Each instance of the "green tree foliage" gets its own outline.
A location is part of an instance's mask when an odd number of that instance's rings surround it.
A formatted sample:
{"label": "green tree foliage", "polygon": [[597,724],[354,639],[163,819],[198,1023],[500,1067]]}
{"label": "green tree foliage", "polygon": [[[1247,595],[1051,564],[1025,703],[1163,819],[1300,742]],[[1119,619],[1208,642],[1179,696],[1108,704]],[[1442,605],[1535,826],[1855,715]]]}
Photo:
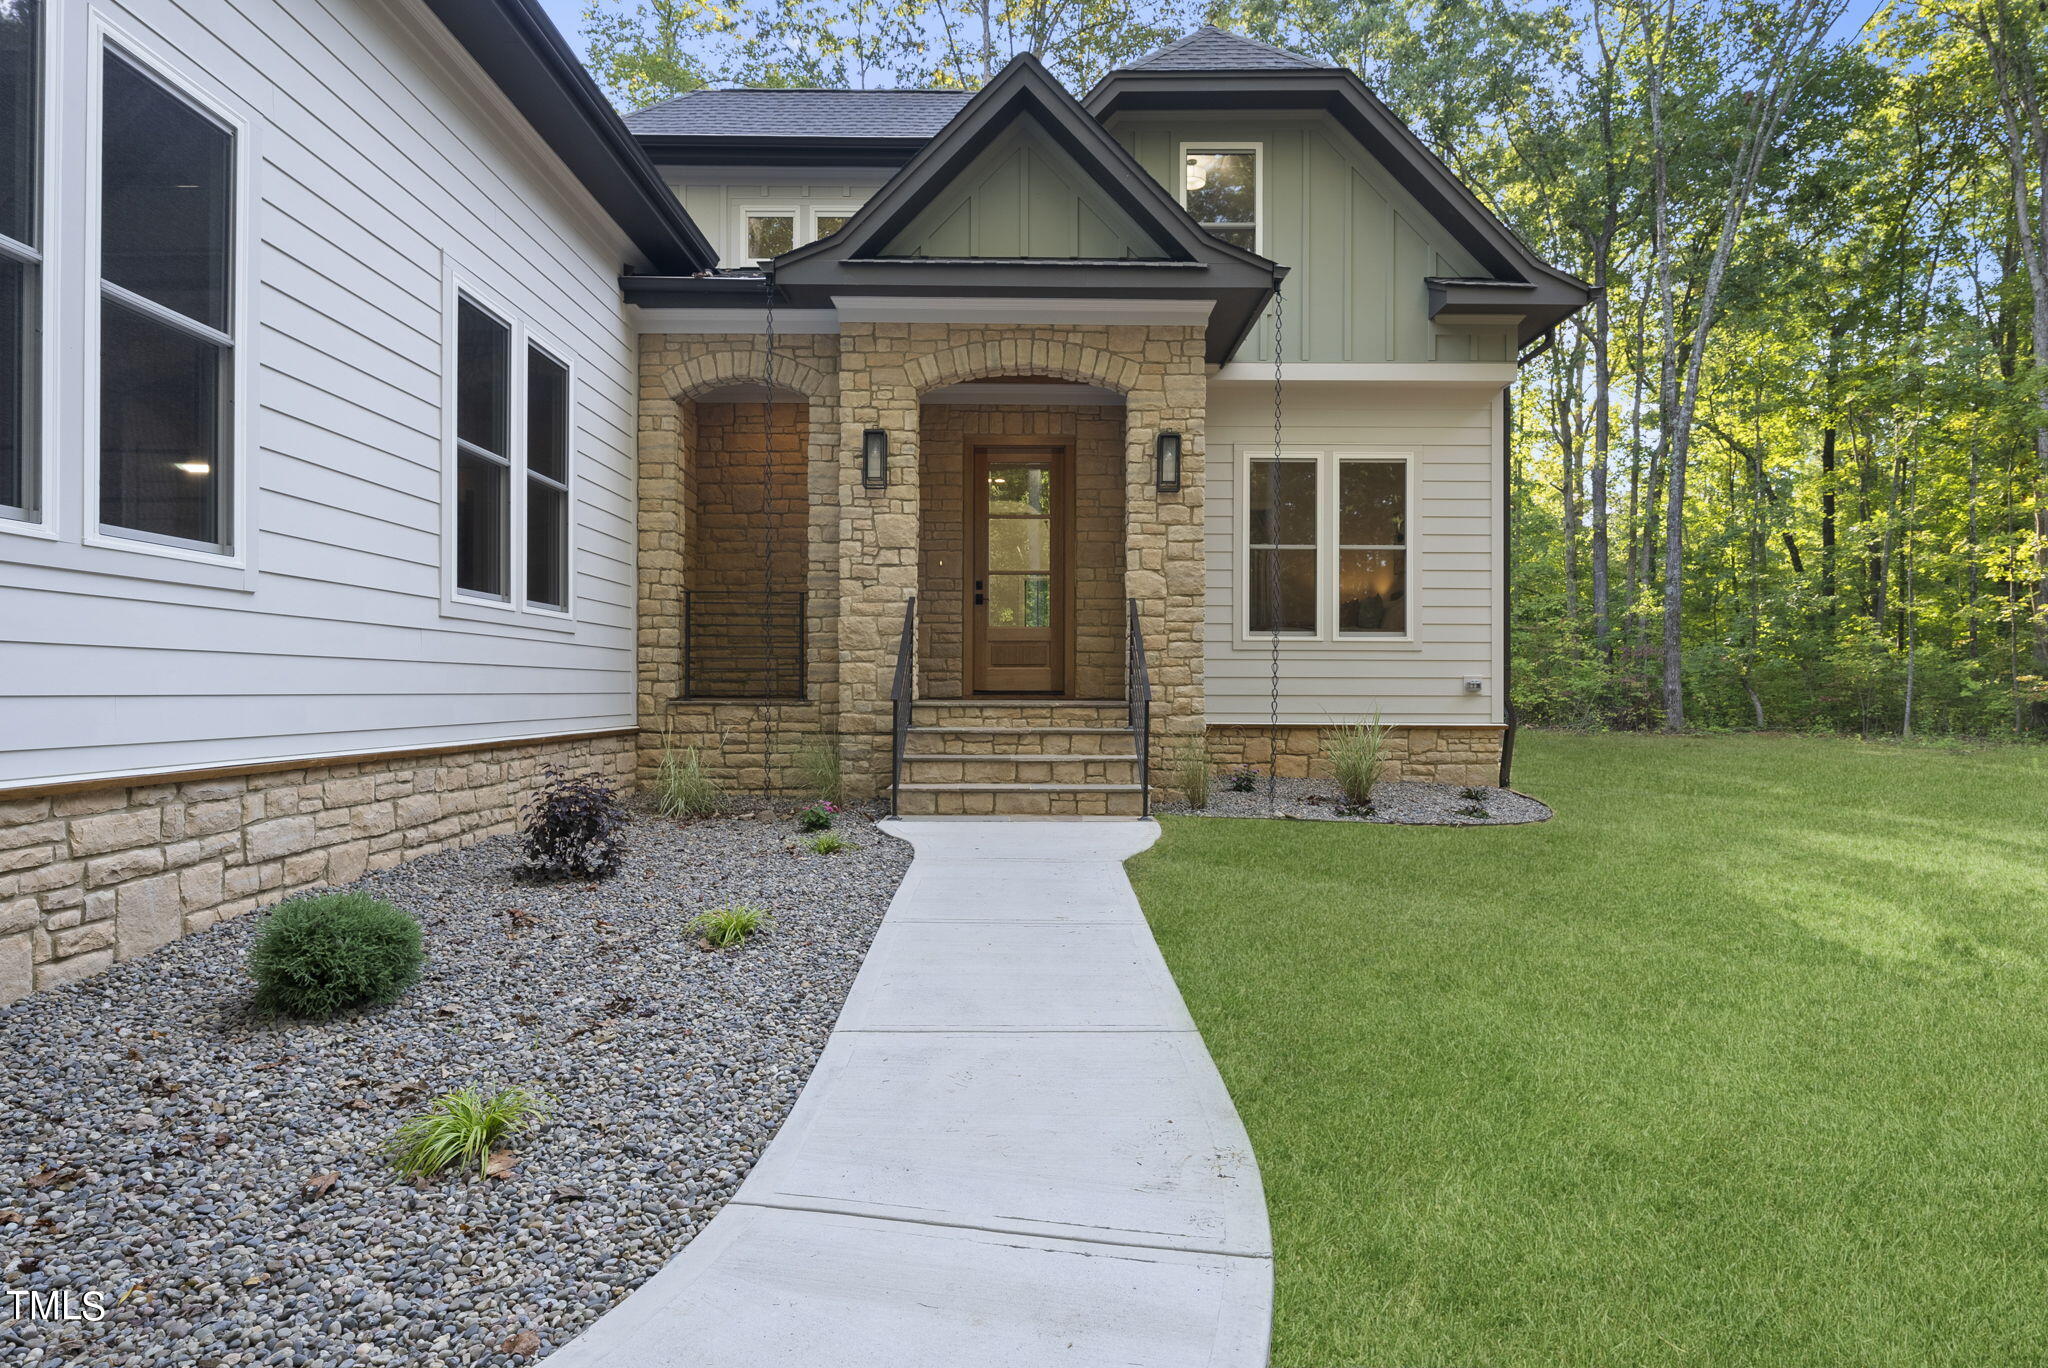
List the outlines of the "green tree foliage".
{"label": "green tree foliage", "polygon": [[2048,16],[2042,0],[1898,0],[1845,16],[1844,0],[995,0],[985,9],[959,0],[753,0],[719,9],[684,0],[602,0],[585,27],[600,79],[629,105],[699,84],[974,85],[1016,51],[1035,51],[1076,90],[1119,63],[1206,20],[1355,69],[1530,244],[1602,288],[1598,302],[1560,329],[1514,391],[1514,650],[1520,715],[1536,721],[1603,726],[1711,725],[1873,731],[2048,732]]}

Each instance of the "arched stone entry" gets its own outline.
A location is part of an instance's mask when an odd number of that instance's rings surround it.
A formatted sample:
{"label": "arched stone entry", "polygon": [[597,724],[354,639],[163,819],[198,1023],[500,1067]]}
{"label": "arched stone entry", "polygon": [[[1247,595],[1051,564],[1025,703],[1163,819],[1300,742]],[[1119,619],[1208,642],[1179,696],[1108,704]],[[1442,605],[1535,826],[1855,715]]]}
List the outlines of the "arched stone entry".
{"label": "arched stone entry", "polygon": [[976,610],[975,453],[1043,445],[1061,454],[1054,520],[1058,538],[1051,591],[1056,600],[1062,694],[1077,698],[1121,697],[1125,673],[1124,494],[1122,474],[1125,416],[1121,395],[1102,387],[1063,382],[977,385],[971,381],[926,391],[919,415],[921,460],[919,696],[956,699],[977,691],[972,625]]}
{"label": "arched stone entry", "polygon": [[[731,788],[761,788],[769,733],[775,733],[769,786],[793,787],[802,748],[830,743],[829,698],[835,690],[837,485],[830,477],[839,437],[833,339],[804,335],[777,338],[770,390],[763,390],[767,361],[758,335],[643,338],[638,553],[641,779],[650,779],[664,745],[696,749],[704,767]],[[697,695],[748,692],[759,677],[762,693],[790,693],[799,638],[803,663],[802,697],[721,701]],[[766,658],[744,658],[762,646],[765,630],[773,650]]]}

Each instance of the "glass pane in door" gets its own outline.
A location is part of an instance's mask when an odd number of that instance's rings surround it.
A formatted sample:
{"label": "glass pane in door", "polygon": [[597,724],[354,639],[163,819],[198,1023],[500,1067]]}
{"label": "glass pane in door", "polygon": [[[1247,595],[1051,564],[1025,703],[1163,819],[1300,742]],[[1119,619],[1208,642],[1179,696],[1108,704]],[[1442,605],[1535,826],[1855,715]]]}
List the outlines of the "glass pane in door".
{"label": "glass pane in door", "polygon": [[1051,581],[1049,575],[992,575],[988,587],[988,621],[993,628],[1048,628],[1051,624]]}

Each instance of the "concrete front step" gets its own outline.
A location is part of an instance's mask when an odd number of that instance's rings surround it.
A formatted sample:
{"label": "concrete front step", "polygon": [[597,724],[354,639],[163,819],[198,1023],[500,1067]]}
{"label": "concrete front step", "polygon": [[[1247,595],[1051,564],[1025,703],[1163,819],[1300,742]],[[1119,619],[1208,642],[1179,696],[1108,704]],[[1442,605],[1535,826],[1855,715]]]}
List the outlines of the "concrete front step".
{"label": "concrete front step", "polygon": [[916,727],[908,732],[906,755],[988,756],[993,755],[1135,756],[1135,733],[1127,726],[1099,727],[1077,726],[1041,727],[948,726]]}
{"label": "concrete front step", "polygon": [[907,784],[1048,784],[1071,785],[1092,784],[1135,785],[1138,778],[1136,753],[1117,755],[1007,754],[991,755],[905,755],[903,777]]}
{"label": "concrete front step", "polygon": [[912,705],[912,727],[1020,727],[1129,726],[1129,709],[1123,700],[1009,699],[919,700]]}
{"label": "concrete front step", "polygon": [[1109,816],[1139,818],[1144,814],[1144,793],[1138,784],[1080,783],[904,783],[900,788],[899,815],[907,817],[976,815],[989,816]]}

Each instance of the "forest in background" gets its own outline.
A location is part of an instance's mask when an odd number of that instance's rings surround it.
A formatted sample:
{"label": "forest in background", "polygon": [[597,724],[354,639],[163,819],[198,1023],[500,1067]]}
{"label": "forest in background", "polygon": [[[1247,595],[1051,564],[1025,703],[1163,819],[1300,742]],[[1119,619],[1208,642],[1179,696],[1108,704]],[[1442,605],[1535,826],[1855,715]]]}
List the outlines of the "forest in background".
{"label": "forest in background", "polygon": [[597,79],[626,108],[704,86],[973,86],[1015,52],[1033,50],[1073,88],[1207,21],[1355,69],[1526,242],[1602,289],[1600,299],[1527,358],[1516,396],[1512,482],[1515,692],[1520,720],[1564,726],[1820,729],[1869,734],[2048,735],[2048,0],[1931,0],[1852,12],[1848,0],[1163,0],[738,0],[599,0],[585,14],[583,33]]}

